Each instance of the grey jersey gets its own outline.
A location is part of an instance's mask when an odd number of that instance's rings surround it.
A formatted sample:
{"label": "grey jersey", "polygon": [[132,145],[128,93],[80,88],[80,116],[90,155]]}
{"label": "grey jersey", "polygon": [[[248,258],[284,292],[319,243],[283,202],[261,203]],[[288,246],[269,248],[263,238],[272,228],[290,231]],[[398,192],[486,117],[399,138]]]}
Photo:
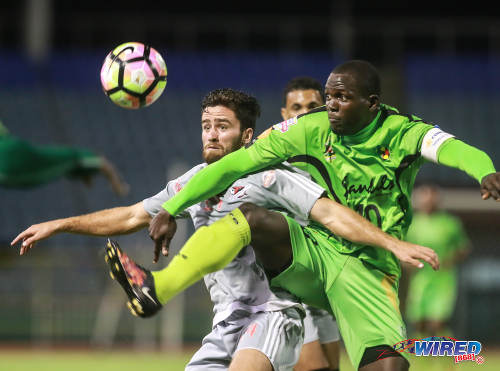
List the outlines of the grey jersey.
{"label": "grey jersey", "polygon": [[[250,202],[268,209],[283,211],[305,225],[311,209],[318,198],[324,193],[324,189],[291,167],[282,165],[251,174],[238,180],[215,200],[202,202],[186,209],[179,217],[191,217],[196,228],[210,224],[221,218],[244,202]],[[251,246],[246,246],[232,262],[223,269],[205,276],[205,282],[214,305],[214,325],[227,318],[245,313],[255,313],[263,311],[273,311],[295,306],[301,306],[293,296],[284,291],[270,290],[268,281],[262,268],[256,261],[254,252]],[[164,190],[154,196],[143,201],[144,208],[153,218],[161,209],[161,205],[176,194],[197,172],[204,168],[207,164],[199,164],[178,178],[169,182]]]}

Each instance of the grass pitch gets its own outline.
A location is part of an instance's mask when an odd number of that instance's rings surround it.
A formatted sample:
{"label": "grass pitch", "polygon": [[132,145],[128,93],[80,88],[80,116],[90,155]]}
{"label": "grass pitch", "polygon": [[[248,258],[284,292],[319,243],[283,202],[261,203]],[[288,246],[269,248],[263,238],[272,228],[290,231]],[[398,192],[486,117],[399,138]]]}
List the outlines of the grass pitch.
{"label": "grass pitch", "polygon": [[[182,352],[143,352],[118,350],[100,351],[38,350],[31,348],[18,348],[14,350],[0,349],[0,371],[87,371],[91,370],[114,371],[135,371],[139,370],[156,371],[182,371],[195,351],[195,349]],[[448,357],[433,358],[435,357],[420,358],[412,357],[410,371],[445,371],[449,370],[464,371],[472,370],[479,371],[500,371],[500,352],[485,349],[481,354],[484,358],[484,364],[479,364],[469,361],[454,365],[452,358]],[[345,371],[353,371],[346,354],[342,352],[340,370]]]}

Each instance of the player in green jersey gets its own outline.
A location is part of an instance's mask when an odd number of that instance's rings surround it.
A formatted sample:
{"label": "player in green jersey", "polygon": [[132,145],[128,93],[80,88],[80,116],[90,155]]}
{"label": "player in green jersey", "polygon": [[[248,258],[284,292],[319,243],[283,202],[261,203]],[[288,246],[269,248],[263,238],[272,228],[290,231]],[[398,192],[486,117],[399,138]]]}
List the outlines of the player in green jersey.
{"label": "player in green jersey", "polygon": [[[380,79],[372,64],[362,61],[349,61],[335,68],[325,84],[326,106],[275,126],[248,148],[236,151],[198,173],[178,194],[163,205],[164,209],[150,223],[150,236],[155,242],[155,261],[161,251],[165,254],[175,231],[175,216],[188,206],[217,194],[244,174],[287,160],[309,172],[316,181],[328,190],[330,197],[358,211],[394,236],[403,237],[411,221],[410,194],[418,168],[426,159],[465,171],[480,183],[483,198],[500,199],[500,173],[496,172],[490,158],[483,152],[424,122],[415,116],[402,115],[395,109],[380,103]],[[356,241],[348,242],[331,234],[319,225],[304,228],[279,213],[268,212],[252,205],[244,204],[219,222],[196,232],[169,266],[155,275],[153,288],[163,303],[208,272],[226,264],[242,247],[251,242],[260,260],[273,278],[272,284],[279,285],[300,297],[304,302],[329,309],[335,313],[347,351],[355,367],[372,370],[409,368],[407,362],[397,353],[391,351],[393,344],[405,338],[405,332],[399,309],[397,295],[400,267],[395,255],[398,251],[377,250]],[[261,244],[270,234],[276,243],[271,247]],[[203,246],[216,243],[219,249],[207,251]],[[333,216],[324,225],[339,223]]]}
{"label": "player in green jersey", "polygon": [[[392,235],[403,237],[411,221],[410,195],[417,170],[426,159],[465,171],[480,183],[483,198],[499,199],[500,177],[486,154],[412,115],[403,115],[393,108],[380,103],[380,81],[377,71],[369,63],[362,61],[350,61],[335,68],[326,82],[326,106],[274,126],[250,147],[237,151],[200,172],[179,194],[164,204],[165,212],[159,213],[150,225],[150,235],[155,241],[155,253],[166,249],[172,236],[173,217],[189,205],[218,193],[243,174],[286,160],[309,172],[316,181],[329,191],[330,197],[356,210]],[[240,209],[248,223],[248,227],[235,216],[238,228],[235,235],[253,240],[252,244],[258,253],[259,239],[266,237],[260,230],[274,230],[275,235],[287,231],[291,234],[282,236],[284,242],[271,251],[264,251],[260,257],[267,269],[278,273],[273,281],[299,296],[306,302],[321,304],[327,298],[338,321],[347,350],[355,367],[405,369],[406,363],[397,357],[379,358],[389,354],[390,346],[405,337],[397,299],[398,280],[400,275],[399,263],[391,252],[376,249],[323,234],[321,228],[302,230],[287,219],[289,228],[279,228],[284,218],[273,217],[274,229],[262,221],[271,222],[263,211],[244,204]],[[323,244],[322,238],[333,248],[313,249],[294,249],[298,242],[318,246]],[[305,278],[320,282],[323,291],[323,297],[304,282]],[[158,282],[158,291],[163,291],[170,282]],[[226,239],[229,233],[220,231],[215,239]],[[297,270],[300,266],[310,269],[311,276]],[[195,235],[200,243],[206,239]],[[242,248],[236,244],[230,248]]]}
{"label": "player in green jersey", "polygon": [[30,188],[42,185],[65,176],[75,179],[81,179],[85,184],[90,185],[94,175],[101,173],[110,183],[112,190],[120,196],[124,196],[128,193],[129,187],[123,180],[113,164],[104,157],[86,149],[66,146],[43,146],[34,144],[10,134],[4,125],[0,121],[0,186],[7,188]]}
{"label": "player in green jersey", "polygon": [[[335,68],[325,84],[326,106],[276,125],[258,139],[251,147],[237,151],[197,174],[179,194],[164,204],[165,212],[159,213],[150,225],[150,235],[155,241],[155,253],[166,249],[172,234],[173,216],[189,205],[218,193],[243,174],[286,160],[309,172],[316,181],[329,191],[330,197],[356,210],[389,233],[400,238],[404,236],[411,221],[410,196],[417,170],[426,159],[465,171],[480,183],[483,198],[499,199],[500,177],[486,154],[412,115],[403,115],[393,108],[380,103],[380,79],[372,64],[362,61],[350,61]],[[230,248],[238,251],[250,239],[259,258],[273,277],[272,283],[287,289],[308,303],[331,308],[335,314],[350,358],[356,367],[375,369],[407,369],[407,363],[390,350],[392,345],[406,337],[399,309],[397,295],[400,265],[391,252],[343,240],[327,233],[321,227],[301,228],[292,221],[249,205],[243,205],[239,208],[248,224],[244,223],[239,213],[233,213],[234,242]],[[276,240],[281,232],[283,240],[271,250],[259,251],[260,242],[272,230]],[[193,235],[193,245],[202,245],[208,238],[200,233]],[[171,282],[155,281],[159,292],[169,291],[166,287],[174,286]],[[231,227],[218,232],[211,238],[228,239]]]}
{"label": "player in green jersey", "polygon": [[440,270],[435,272],[430,270],[425,267],[411,275],[407,300],[407,319],[413,323],[416,333],[413,337],[419,338],[437,335],[453,336],[447,326],[455,306],[458,282],[457,281],[457,266],[470,252],[468,238],[462,224],[458,218],[447,212],[439,209],[439,192],[437,188],[431,185],[424,185],[417,188],[413,194],[414,204],[417,211],[410,226],[407,236],[408,241],[432,247],[439,256],[441,263]]}

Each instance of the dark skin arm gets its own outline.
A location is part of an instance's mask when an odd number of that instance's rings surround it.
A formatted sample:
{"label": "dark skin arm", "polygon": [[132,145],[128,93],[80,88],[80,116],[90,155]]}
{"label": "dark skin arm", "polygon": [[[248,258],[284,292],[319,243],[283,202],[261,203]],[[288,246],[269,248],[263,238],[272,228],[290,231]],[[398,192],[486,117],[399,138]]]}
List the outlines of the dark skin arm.
{"label": "dark skin arm", "polygon": [[481,182],[480,191],[481,191],[482,199],[485,200],[491,197],[496,201],[500,201],[500,172],[497,172],[484,176]]}
{"label": "dark skin arm", "polygon": [[163,209],[151,220],[148,232],[149,230],[149,235],[155,244],[153,262],[156,263],[159,259],[160,251],[164,256],[168,256],[169,245],[176,232],[177,226],[175,219],[170,213]]}

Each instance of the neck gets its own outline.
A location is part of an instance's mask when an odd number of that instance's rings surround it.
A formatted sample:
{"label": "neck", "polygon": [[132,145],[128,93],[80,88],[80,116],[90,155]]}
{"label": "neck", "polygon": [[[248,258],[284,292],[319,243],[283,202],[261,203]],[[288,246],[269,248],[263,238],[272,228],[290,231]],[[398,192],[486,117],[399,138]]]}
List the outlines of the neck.
{"label": "neck", "polygon": [[348,144],[355,144],[363,142],[373,134],[379,125],[379,119],[381,115],[381,111],[379,110],[370,123],[364,127],[356,133],[351,135],[347,135],[343,136],[344,142]]}

